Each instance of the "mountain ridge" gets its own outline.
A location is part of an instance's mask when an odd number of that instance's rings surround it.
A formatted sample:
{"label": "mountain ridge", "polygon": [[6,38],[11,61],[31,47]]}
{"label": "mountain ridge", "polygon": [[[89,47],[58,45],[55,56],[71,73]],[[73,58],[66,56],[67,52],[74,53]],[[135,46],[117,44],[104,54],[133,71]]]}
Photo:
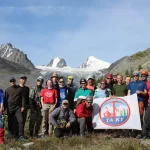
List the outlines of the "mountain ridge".
{"label": "mountain ridge", "polygon": [[35,67],[31,61],[31,60],[28,59],[27,54],[24,54],[24,52],[19,50],[20,49],[18,49],[14,47],[13,46],[11,43],[6,43],[8,44],[1,44],[0,47],[0,57],[7,60],[12,62],[15,63],[16,63],[25,67],[28,69],[32,70],[36,68]]}

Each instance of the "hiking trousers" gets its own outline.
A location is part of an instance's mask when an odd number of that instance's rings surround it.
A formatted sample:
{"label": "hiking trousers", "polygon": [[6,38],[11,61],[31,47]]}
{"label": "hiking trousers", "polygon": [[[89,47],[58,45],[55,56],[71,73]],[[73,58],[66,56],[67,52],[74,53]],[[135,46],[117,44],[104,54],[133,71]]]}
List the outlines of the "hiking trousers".
{"label": "hiking trousers", "polygon": [[57,126],[54,130],[54,133],[55,137],[59,138],[60,137],[67,136],[71,136],[72,135],[71,130],[71,128],[57,128]]}
{"label": "hiking trousers", "polygon": [[[21,108],[17,108],[17,109],[10,112],[9,110],[8,113],[8,130],[13,136],[16,130],[20,131],[19,132],[19,136],[23,136],[24,135],[23,131],[24,133],[23,126],[23,117],[21,112]],[[15,120],[15,116],[18,124],[18,129],[15,129],[14,126]]]}
{"label": "hiking trousers", "polygon": [[31,110],[30,119],[29,123],[30,137],[31,135],[32,137],[35,130],[35,134],[38,135],[38,131],[39,132],[42,120],[41,110],[40,109],[38,110]]}
{"label": "hiking trousers", "polygon": [[88,133],[89,132],[92,131],[93,127],[92,129],[92,117],[86,117],[88,118],[83,117],[81,118],[79,118],[77,119],[79,124],[80,134],[81,135],[85,135],[86,129]]}
{"label": "hiking trousers", "polygon": [[144,118],[145,121],[142,128],[142,135],[145,136],[148,134],[148,129],[150,132],[150,106],[148,106],[145,113],[145,120]]}
{"label": "hiking trousers", "polygon": [[42,133],[45,134],[46,134],[46,132],[49,128],[49,135],[52,135],[53,131],[52,129],[52,125],[49,119],[49,117],[51,113],[55,108],[55,104],[44,104],[42,110],[42,118],[43,116],[42,123]]}

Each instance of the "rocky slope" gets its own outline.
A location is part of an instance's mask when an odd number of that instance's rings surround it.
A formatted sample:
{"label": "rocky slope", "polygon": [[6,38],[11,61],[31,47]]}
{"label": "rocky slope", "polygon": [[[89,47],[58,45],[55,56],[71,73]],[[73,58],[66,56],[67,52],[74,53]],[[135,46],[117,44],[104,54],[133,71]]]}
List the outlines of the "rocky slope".
{"label": "rocky slope", "polygon": [[150,71],[150,48],[148,48],[144,51],[141,51],[130,56],[128,56],[124,57],[119,60],[115,62],[108,68],[108,72],[116,73],[127,74],[125,73],[137,70],[146,69]]}
{"label": "rocky slope", "polygon": [[31,71],[27,68],[21,65],[7,60],[2,58],[0,58],[0,73],[9,74],[11,74],[16,73],[14,74],[21,73],[30,73]]}
{"label": "rocky slope", "polygon": [[28,59],[27,55],[23,53],[23,52],[16,48],[11,45],[13,44],[7,43],[9,44],[4,44],[0,45],[0,57],[10,61],[21,65],[31,70],[35,69],[35,68],[32,62]]}

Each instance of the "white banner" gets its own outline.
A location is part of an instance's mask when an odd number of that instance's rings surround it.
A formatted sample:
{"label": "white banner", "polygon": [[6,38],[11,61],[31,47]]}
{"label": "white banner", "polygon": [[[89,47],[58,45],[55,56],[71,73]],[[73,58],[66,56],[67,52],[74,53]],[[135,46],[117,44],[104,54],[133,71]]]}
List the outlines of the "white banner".
{"label": "white banner", "polygon": [[93,100],[93,119],[92,121],[94,129],[132,129],[141,130],[141,126],[139,110],[137,97],[137,93],[133,95],[124,97],[106,98],[97,98]]}

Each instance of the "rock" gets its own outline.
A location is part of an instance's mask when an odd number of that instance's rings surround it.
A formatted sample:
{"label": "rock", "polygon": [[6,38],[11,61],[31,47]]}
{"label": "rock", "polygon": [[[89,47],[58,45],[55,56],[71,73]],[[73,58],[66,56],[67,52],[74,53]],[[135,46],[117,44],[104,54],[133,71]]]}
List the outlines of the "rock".
{"label": "rock", "polygon": [[10,61],[11,62],[13,62],[21,65],[31,70],[35,69],[35,68],[32,62],[28,59],[27,54],[24,54],[23,52],[16,48],[11,45],[13,44],[7,43],[9,44],[4,44],[0,45],[0,57]]}
{"label": "rock", "polygon": [[150,145],[150,140],[143,140],[142,139],[141,144],[146,145],[144,146]]}

